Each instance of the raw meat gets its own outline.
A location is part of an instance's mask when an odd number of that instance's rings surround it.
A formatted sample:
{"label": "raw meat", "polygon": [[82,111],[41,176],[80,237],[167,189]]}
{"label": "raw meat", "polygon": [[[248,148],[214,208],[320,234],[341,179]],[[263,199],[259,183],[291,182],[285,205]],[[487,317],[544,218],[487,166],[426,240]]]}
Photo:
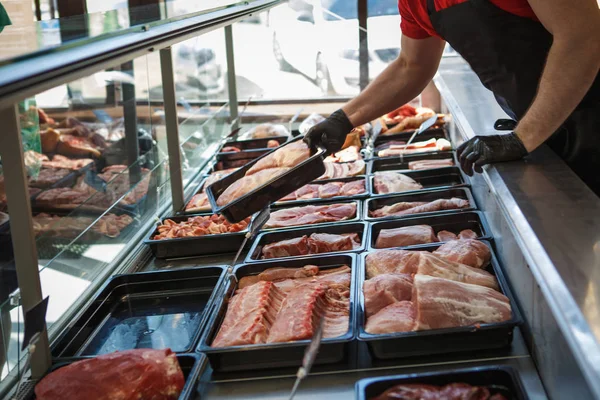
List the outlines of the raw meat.
{"label": "raw meat", "polygon": [[454,383],[446,385],[442,387],[425,384],[403,384],[395,386],[387,390],[379,396],[370,400],[507,400],[504,396],[498,393],[492,396],[487,388],[474,386],[464,383]]}
{"label": "raw meat", "polygon": [[438,232],[437,237],[440,242],[450,241],[453,240],[457,240],[457,235],[451,232],[444,230]]}
{"label": "raw meat", "polygon": [[223,153],[234,152],[241,152],[241,151],[238,147],[232,146],[226,146],[221,149],[222,154]]}
{"label": "raw meat", "polygon": [[210,211],[211,207],[206,193],[202,192],[193,196],[187,204],[184,211],[191,212]]}
{"label": "raw meat", "polygon": [[343,185],[340,191],[342,197],[343,196],[352,196],[364,193],[366,190],[365,186],[365,182],[362,178],[361,180],[357,180],[348,182]]}
{"label": "raw meat", "polygon": [[279,200],[281,202],[299,200],[304,200],[316,198],[330,198],[340,196],[353,196],[359,194],[365,193],[365,179],[360,179],[348,182],[331,182],[323,184],[308,184]]}
{"label": "raw meat", "polygon": [[339,163],[355,161],[363,159],[359,151],[359,146],[350,146],[336,153],[325,158],[324,162],[335,162]]}
{"label": "raw meat", "polygon": [[393,171],[384,171],[380,172],[375,172],[374,177],[374,185],[376,193],[382,194],[400,192],[411,191],[423,189],[422,185],[406,175]]}
{"label": "raw meat", "polygon": [[437,241],[431,226],[427,225],[414,225],[410,226],[390,229],[382,229],[377,238],[375,245],[376,248],[384,248],[408,246],[421,244],[432,243]]}
{"label": "raw meat", "polygon": [[297,141],[283,146],[261,159],[246,172],[246,176],[249,176],[266,169],[283,168],[290,168],[296,166],[310,157],[310,150],[304,141]]}
{"label": "raw meat", "polygon": [[447,260],[468,265],[474,268],[482,268],[488,265],[491,259],[491,252],[488,246],[480,241],[472,239],[462,239],[450,241],[444,244],[432,253]]}
{"label": "raw meat", "polygon": [[[311,184],[307,184],[293,193],[289,195],[290,200],[303,200],[317,198],[319,197],[319,189],[320,185]],[[281,201],[289,197],[286,195],[286,198],[279,200]]]}
{"label": "raw meat", "polygon": [[319,185],[318,193],[318,197],[324,199],[338,196],[341,195],[340,190],[344,183],[340,182],[331,182],[325,184]]}
{"label": "raw meat", "polygon": [[482,286],[459,282],[441,278],[417,274],[414,279],[413,300],[416,306],[416,317],[415,330],[435,329],[448,328],[486,323],[496,323],[511,319],[511,310],[509,299],[498,291]]}
{"label": "raw meat", "polygon": [[141,399],[164,400],[177,400],[185,384],[184,376],[174,353],[169,349],[158,350],[148,349],[136,349],[107,354],[76,362],[58,369],[50,373],[35,386],[36,400],[75,400],[79,399],[92,400],[137,400]]}
{"label": "raw meat", "polygon": [[217,204],[222,207],[243,196],[290,170],[290,167],[282,167],[278,168],[270,168],[261,170],[251,175],[247,175],[236,181],[228,187],[225,190],[217,199]]}
{"label": "raw meat", "polygon": [[264,226],[266,229],[301,225],[340,221],[350,219],[356,216],[357,207],[356,203],[341,203],[339,204],[333,204],[317,206],[307,206],[282,209],[272,212],[269,220]]}
{"label": "raw meat", "polygon": [[366,280],[363,285],[365,309],[366,316],[369,317],[377,313],[383,308],[393,303],[401,301],[408,301],[412,299],[413,277],[409,274],[397,274],[385,274],[379,275],[371,279]]}
{"label": "raw meat", "polygon": [[401,202],[372,211],[369,211],[370,216],[375,217],[398,216],[415,214],[445,210],[468,208],[470,205],[468,200],[457,198],[453,198],[449,199],[438,199],[428,203],[422,202]]}
{"label": "raw meat", "polygon": [[297,279],[306,278],[310,277],[315,276],[319,273],[319,267],[312,265],[307,265],[300,268],[270,268],[262,272],[258,275],[259,281],[274,281],[286,279]]}
{"label": "raw meat", "polygon": [[377,153],[379,157],[385,157],[419,153],[451,150],[451,143],[445,139],[435,139],[433,138],[429,140],[421,142],[415,142],[408,145],[391,145],[389,148],[381,150]]}
{"label": "raw meat", "polygon": [[267,148],[275,148],[280,146],[280,145],[279,141],[275,140],[269,140],[267,143]]}
{"label": "raw meat", "polygon": [[362,160],[357,160],[357,161],[342,163],[324,163],[325,167],[325,173],[320,177],[317,180],[337,179],[356,176],[364,174],[366,170],[366,163]]}
{"label": "raw meat", "polygon": [[62,179],[69,175],[70,171],[66,169],[41,169],[38,175],[35,179],[30,177],[29,180],[29,186],[33,187],[42,188],[46,188],[51,186],[55,184]]}
{"label": "raw meat", "polygon": [[343,234],[339,235],[323,233],[312,233],[310,237],[304,236],[268,244],[263,247],[262,254],[263,258],[267,259],[300,255],[315,254],[337,251],[343,251],[352,250],[360,245],[360,237],[356,234]]}
{"label": "raw meat", "polygon": [[70,159],[67,157],[58,154],[53,156],[52,161],[50,161],[46,158],[47,159],[42,159],[42,168],[62,168],[72,170],[78,170],[86,166],[91,163],[93,163],[93,159]]}
{"label": "raw meat", "polygon": [[249,217],[238,223],[232,224],[227,221],[223,216],[214,214],[209,216],[197,216],[188,218],[188,219],[178,223],[170,219],[164,220],[162,224],[157,227],[157,234],[152,237],[152,240],[175,239],[173,238],[194,237],[216,234],[239,232],[247,228],[250,221]]}
{"label": "raw meat", "polygon": [[272,282],[262,281],[245,288],[231,298],[224,320],[213,342],[211,347],[223,347],[254,344],[266,342],[269,331],[280,309],[285,296]]}
{"label": "raw meat", "polygon": [[285,240],[265,245],[262,250],[262,254],[264,259],[304,255],[310,254],[308,237],[305,235],[301,237]]}
{"label": "raw meat", "polygon": [[367,319],[365,326],[365,332],[372,334],[382,334],[398,332],[405,332],[412,331],[415,323],[415,309],[413,302],[409,301],[401,301],[392,303]]}
{"label": "raw meat", "polygon": [[96,222],[97,217],[73,216],[55,216],[44,213],[33,216],[33,228],[36,236],[58,237],[70,239],[74,239],[85,231],[89,226],[93,227],[85,233],[83,237],[88,240],[97,239],[103,236],[111,238],[118,237],[123,229],[133,222],[133,218],[125,214],[119,216],[112,214],[107,214],[103,216]]}
{"label": "raw meat", "polygon": [[368,254],[366,258],[366,278],[371,279],[379,275],[385,274],[402,273],[407,273],[411,274],[415,272],[420,261],[420,256],[419,252],[402,250],[378,250]]}
{"label": "raw meat", "polygon": [[467,229],[461,231],[458,236],[458,239],[476,239],[478,236],[479,235],[475,232],[469,229]]}
{"label": "raw meat", "polygon": [[313,233],[309,239],[310,254],[316,254],[339,251],[345,251],[352,250],[357,244],[350,235],[339,235],[324,233]]}
{"label": "raw meat", "polygon": [[434,159],[413,161],[409,162],[408,166],[410,170],[425,170],[453,166],[454,162],[452,158],[448,158],[444,159]]}
{"label": "raw meat", "polygon": [[[311,276],[313,269],[318,267],[309,265],[299,269],[291,268],[295,273],[296,276],[285,280],[277,279],[273,280],[277,288],[287,293],[299,285],[310,283],[320,283],[328,285],[339,285],[350,288],[351,269],[347,266],[319,271],[317,275]],[[265,280],[271,278],[277,278],[280,276],[278,271],[284,268],[271,268],[262,272],[273,270],[278,273],[274,274],[271,273],[267,274],[242,277],[238,285],[238,290],[254,284],[261,280]],[[302,277],[302,274],[306,274],[306,277]]]}

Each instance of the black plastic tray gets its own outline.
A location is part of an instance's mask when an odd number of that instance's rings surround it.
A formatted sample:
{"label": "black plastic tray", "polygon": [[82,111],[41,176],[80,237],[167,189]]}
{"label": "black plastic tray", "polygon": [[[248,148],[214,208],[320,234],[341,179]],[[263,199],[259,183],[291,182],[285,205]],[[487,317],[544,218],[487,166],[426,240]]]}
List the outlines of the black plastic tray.
{"label": "black plastic tray", "polygon": [[[482,324],[477,328],[470,326],[463,327],[383,334],[369,334],[364,331],[366,319],[364,313],[364,296],[362,288],[366,275],[366,258],[369,252],[362,252],[357,284],[358,290],[357,310],[358,336],[359,340],[367,343],[370,351],[375,359],[388,359],[477,350],[508,347],[512,342],[514,328],[523,322],[516,302],[496,258],[493,250],[488,242],[482,241],[490,247],[492,255],[491,263],[484,269],[496,276],[502,293],[509,298],[513,316],[510,320],[498,323]],[[438,248],[439,244],[420,246],[413,248],[405,248],[406,250],[433,251]]]}
{"label": "black plastic tray", "polygon": [[264,261],[293,259],[307,256],[296,256],[267,259],[264,260],[260,258],[264,245],[284,240],[300,237],[304,235],[308,236],[313,233],[328,233],[332,234],[353,233],[359,234],[361,241],[360,247],[347,251],[339,252],[319,253],[322,254],[359,253],[365,250],[368,239],[368,223],[359,222],[353,223],[342,223],[301,228],[283,229],[271,232],[263,232],[255,239],[251,248],[246,258],[246,263]]}
{"label": "black plastic tray", "polygon": [[[281,145],[288,141],[288,136],[278,136],[276,137],[260,139],[238,140],[225,142],[218,150],[217,154],[238,154],[242,155],[245,153],[256,150],[264,150],[268,151],[276,149],[267,147],[267,143],[271,140],[277,141]],[[224,152],[221,150],[225,147],[229,147],[232,146],[239,148],[242,151],[238,152]],[[247,158],[247,156],[242,156],[241,158]]]}
{"label": "black plastic tray", "polygon": [[[380,133],[376,139],[373,147],[375,148],[380,145],[393,140],[400,141],[408,141],[412,135],[416,131],[411,129],[411,131],[403,132],[398,133],[389,135],[382,134]],[[430,128],[414,138],[413,142],[425,141],[433,138],[437,139],[442,138],[448,139],[447,131],[443,128]],[[391,128],[396,125],[391,125],[387,128]]]}
{"label": "black plastic tray", "polygon": [[[368,250],[378,250],[375,246],[376,241],[382,229],[390,229],[418,225],[428,225],[432,227],[436,234],[443,229],[458,234],[461,230],[470,229],[478,234],[478,239],[492,240],[491,232],[483,215],[480,211],[465,211],[463,212],[454,212],[422,217],[405,218],[371,223],[369,229],[369,235]],[[413,248],[419,246],[428,246],[432,244],[406,246]],[[445,242],[434,242],[433,244],[440,244]]]}
{"label": "black plastic tray", "polygon": [[312,205],[317,205],[319,206],[331,204],[337,204],[356,203],[356,214],[354,218],[349,219],[336,222],[327,222],[308,225],[301,225],[277,228],[263,228],[262,232],[270,232],[278,230],[301,228],[314,227],[329,226],[333,224],[337,224],[349,222],[357,222],[363,220],[363,202],[359,200],[344,201],[343,199],[339,198],[336,200],[319,201],[318,203],[309,201],[305,204],[291,205],[284,203],[271,207],[271,215],[276,211],[283,209],[307,206]]}
{"label": "black plastic tray", "polygon": [[[397,194],[377,196],[365,201],[364,219],[368,221],[375,221],[402,218],[408,218],[416,216],[422,216],[435,215],[441,213],[446,213],[463,211],[476,209],[476,203],[469,188],[462,187],[457,188],[433,190],[410,194]],[[410,214],[403,216],[389,216],[377,218],[369,216],[369,212],[380,208],[400,202],[415,202],[422,201],[429,202],[438,199],[449,199],[453,197],[464,199],[469,201],[470,207],[462,209],[452,210],[444,210],[432,212],[428,212],[417,214]]]}
{"label": "black plastic tray", "polygon": [[[210,346],[220,327],[226,313],[228,301],[237,288],[236,282],[232,279],[223,292],[222,298],[215,301],[215,306],[207,328],[201,338],[197,351],[207,354],[207,356],[214,371],[225,372],[301,366],[305,350],[310,341],[304,340],[286,343],[262,344],[216,348]],[[354,308],[356,287],[357,256],[351,253],[343,255],[320,255],[285,261],[272,261],[248,264],[243,264],[235,268],[234,273],[237,279],[247,276],[258,274],[267,268],[278,267],[289,267],[296,268],[308,265],[316,265],[324,269],[334,268],[347,264],[352,270],[350,294],[350,319],[348,331],[345,335],[335,338],[323,338],[315,364],[331,364],[342,362],[348,353],[348,349],[355,337],[355,312]]]}
{"label": "black plastic tray", "polygon": [[417,171],[410,171],[402,172],[402,174],[411,178],[422,185],[422,189],[400,192],[396,192],[381,194],[375,192],[374,175],[369,176],[370,185],[372,196],[379,196],[396,193],[400,193],[404,194],[420,192],[426,190],[445,188],[458,187],[467,185],[459,167],[447,167],[445,168]]}
{"label": "black plastic tray", "polygon": [[[372,158],[368,163],[367,170],[369,174],[380,171],[394,170],[397,171],[416,171],[409,169],[409,162],[424,160],[435,160],[451,158],[453,161],[455,167],[459,165],[456,159],[455,153],[452,151],[444,151],[440,152],[433,152],[420,154],[406,155],[402,157],[397,156],[385,157],[380,158],[376,157]],[[445,169],[449,167],[441,167]]]}
{"label": "black plastic tray", "polygon": [[359,175],[354,177],[338,178],[310,182],[309,184],[322,185],[332,182],[349,182],[357,180],[365,180],[365,191],[364,193],[351,196],[340,196],[328,198],[319,198],[284,201],[278,201],[273,204],[278,205],[282,205],[299,206],[313,204],[317,204],[321,202],[334,200],[338,201],[342,201],[356,199],[364,199],[370,196],[371,191],[371,180],[365,175]]}
{"label": "black plastic tray", "polygon": [[[236,252],[242,244],[248,228],[238,232],[207,235],[195,237],[191,237],[157,240],[153,240],[152,237],[157,234],[157,226],[143,243],[149,245],[155,257],[160,258],[173,258],[225,253]],[[161,224],[165,219],[170,219],[176,222],[180,222],[194,216],[209,216],[213,213],[200,213],[178,216],[166,217],[161,219]]]}
{"label": "black plastic tray", "polygon": [[219,290],[226,275],[227,267],[201,267],[121,275],[116,276],[109,280],[99,292],[90,306],[69,325],[52,348],[52,354],[55,359],[81,357],[90,357],[119,350],[127,350],[135,348],[152,348],[153,343],[160,343],[160,348],[170,347],[175,353],[187,353],[193,351],[210,314],[209,310]]}
{"label": "black plastic tray", "polygon": [[484,386],[490,389],[491,394],[501,394],[509,400],[529,400],[518,373],[514,368],[506,366],[486,366],[454,370],[450,369],[434,372],[410,374],[363,379],[356,383],[356,400],[369,400],[381,395],[385,391],[397,385],[404,384],[427,384],[441,386],[453,383],[466,383],[475,386]]}
{"label": "black plastic tray", "polygon": [[[199,379],[208,366],[208,362],[206,356],[202,354],[178,354],[177,357],[180,367],[184,375],[185,384],[178,400],[193,400],[198,398],[197,388]],[[51,372],[68,365],[71,363],[80,360],[74,360],[70,361],[64,361],[54,364],[51,368]],[[35,400],[36,396],[33,392],[28,400]]]}
{"label": "black plastic tray", "polygon": [[[325,171],[323,160],[324,151],[320,149],[306,160],[300,163],[295,167],[276,178],[226,205],[221,207],[217,206],[217,199],[231,184],[244,177],[246,173],[254,164],[267,155],[266,154],[211,185],[205,189],[214,212],[222,215],[232,222],[236,222],[259,211],[288,194],[321,176]],[[299,137],[287,143],[291,143],[303,139]]]}

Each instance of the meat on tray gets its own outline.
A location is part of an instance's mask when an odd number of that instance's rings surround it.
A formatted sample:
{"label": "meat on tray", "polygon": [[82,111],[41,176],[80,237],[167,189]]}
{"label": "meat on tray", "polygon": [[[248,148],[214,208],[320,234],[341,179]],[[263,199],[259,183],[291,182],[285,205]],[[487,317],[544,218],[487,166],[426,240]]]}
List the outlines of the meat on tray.
{"label": "meat on tray", "polygon": [[185,384],[184,376],[176,356],[170,349],[157,350],[151,349],[136,349],[101,355],[93,358],[75,362],[51,372],[35,386],[36,400],[55,400],[76,399],[99,400],[117,399],[124,400],[153,399],[158,400],[177,400]]}
{"label": "meat on tray", "polygon": [[301,237],[285,240],[265,245],[262,249],[262,258],[267,259],[302,255],[317,254],[341,251],[350,251],[360,246],[360,239],[357,233],[340,234],[314,233],[309,236],[305,235]]}
{"label": "meat on tray", "polygon": [[391,216],[399,216],[446,210],[448,210],[468,208],[470,205],[469,201],[461,198],[452,198],[448,199],[439,199],[429,202],[400,202],[371,211],[369,211],[369,216],[377,218]]}
{"label": "meat on tray", "polygon": [[454,162],[452,158],[448,158],[444,159],[435,159],[412,161],[409,162],[408,167],[411,170],[425,170],[453,166]]}
{"label": "meat on tray", "polygon": [[238,290],[230,300],[223,322],[213,342],[211,347],[223,347],[264,343],[277,343],[308,339],[312,337],[319,321],[324,318],[323,337],[328,338],[337,337],[348,332],[350,308],[350,269],[346,266],[331,270],[319,271],[317,266],[308,266],[300,269],[286,268],[271,269],[272,274],[266,274],[267,270],[257,276],[241,278]]}
{"label": "meat on tray", "polygon": [[366,168],[366,163],[362,160],[340,163],[330,162],[324,163],[325,169],[325,173],[320,177],[316,180],[321,180],[338,179],[343,178],[352,177],[365,174]]}
{"label": "meat on tray", "polygon": [[361,153],[360,155],[360,150],[359,146],[350,146],[340,151],[329,156],[324,159],[324,162],[334,162],[338,163],[351,162],[363,159]]}
{"label": "meat on tray", "polygon": [[239,232],[247,228],[250,221],[250,216],[238,223],[232,224],[226,220],[223,216],[214,214],[207,216],[197,216],[191,217],[184,221],[178,223],[170,219],[165,219],[162,224],[157,227],[157,234],[152,237],[152,240],[159,240],[180,238],[189,237],[196,237],[208,235],[228,233]]}
{"label": "meat on tray", "polygon": [[412,225],[410,226],[387,229],[381,229],[375,241],[375,247],[379,248],[402,247],[423,244],[434,243],[440,241],[450,241],[460,239],[474,239],[478,237],[476,233],[469,229],[462,230],[458,236],[451,232],[445,230],[439,231],[436,235],[432,227],[428,225]]}
{"label": "meat on tray", "polygon": [[426,141],[410,143],[410,145],[402,144],[401,142],[391,143],[388,147],[378,151],[377,154],[380,157],[386,157],[411,154],[440,151],[447,151],[452,149],[451,143],[447,140],[442,138],[438,139],[433,138]]}
{"label": "meat on tray", "polygon": [[223,153],[232,152],[241,152],[241,149],[235,146],[226,146],[221,149],[222,154]]}
{"label": "meat on tray", "polygon": [[211,207],[206,193],[203,191],[200,193],[195,194],[185,206],[185,212],[193,212],[210,211]]}
{"label": "meat on tray", "polygon": [[287,227],[293,226],[314,224],[328,222],[336,222],[351,219],[356,216],[357,208],[357,203],[338,203],[340,204],[316,205],[311,205],[299,207],[287,208],[278,210],[271,213],[270,218],[265,225],[265,229]]}
{"label": "meat on tray", "polygon": [[412,383],[414,384],[402,384],[394,386],[375,398],[369,400],[413,400],[417,399],[438,400],[464,400],[468,399],[475,400],[508,400],[501,393],[492,394],[488,388],[481,386],[474,386],[464,383],[453,383],[442,386],[438,386],[426,384]]}
{"label": "meat on tray", "polygon": [[[223,147],[220,152],[224,153],[229,152],[240,152],[244,149],[240,145],[236,144],[231,144]],[[280,143],[276,140],[268,140],[266,144],[266,148],[275,148],[280,146]],[[254,148],[260,148],[255,146]]]}
{"label": "meat on tray", "polygon": [[244,177],[231,184],[217,199],[217,204],[222,207],[241,197],[287,172],[291,168],[296,166],[310,157],[310,150],[306,144],[300,140],[281,147],[261,159],[248,170]]}
{"label": "meat on tray", "polygon": [[317,184],[308,184],[280,199],[279,202],[313,199],[319,198],[323,199],[342,196],[347,197],[365,193],[365,179],[360,179],[348,182],[332,182]]}
{"label": "meat on tray", "polygon": [[423,189],[423,186],[408,176],[398,172],[391,171],[374,172],[374,182],[375,192],[379,194],[383,194],[418,190]]}
{"label": "meat on tray", "polygon": [[[418,129],[422,123],[436,114],[431,108],[421,107],[416,108],[410,105],[406,104],[380,118],[382,125],[381,135],[389,135],[408,131]],[[434,127],[442,126],[445,122],[445,114],[437,114],[437,120]],[[394,125],[389,129],[388,125]]]}
{"label": "meat on tray", "polygon": [[76,159],[71,159],[67,157],[57,154],[53,156],[51,161],[45,156],[43,156],[42,161],[42,167],[50,169],[51,168],[56,168],[60,169],[62,168],[72,170],[77,170],[81,169],[90,164],[93,163],[93,160],[88,158]]}
{"label": "meat on tray", "polygon": [[42,188],[47,188],[55,184],[67,176],[71,172],[67,169],[55,169],[45,168],[40,170],[38,176],[35,178],[29,177],[29,186],[33,187]]}
{"label": "meat on tray", "polygon": [[482,268],[488,265],[491,259],[491,253],[487,245],[480,241],[468,238],[450,241],[444,244],[432,253],[447,260],[464,264],[476,268]]}
{"label": "meat on tray", "polygon": [[118,237],[124,229],[133,222],[133,218],[125,214],[121,215],[109,214],[104,215],[95,223],[97,217],[73,216],[57,216],[44,213],[40,213],[33,217],[33,228],[36,236],[41,236],[58,237],[72,239],[86,230],[89,226],[93,224],[91,231],[86,232],[85,237],[88,239],[104,236],[111,238]]}
{"label": "meat on tray", "polygon": [[410,301],[412,297],[413,281],[413,275],[400,273],[378,275],[365,281],[363,287],[365,302],[365,311],[367,318],[377,313],[382,309],[395,302]]}

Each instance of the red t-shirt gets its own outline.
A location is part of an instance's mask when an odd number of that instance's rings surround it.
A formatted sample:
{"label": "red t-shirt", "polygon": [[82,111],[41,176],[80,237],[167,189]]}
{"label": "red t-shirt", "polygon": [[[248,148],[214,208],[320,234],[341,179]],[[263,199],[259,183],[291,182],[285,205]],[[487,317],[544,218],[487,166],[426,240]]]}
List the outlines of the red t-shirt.
{"label": "red t-shirt", "polygon": [[[414,39],[423,39],[432,36],[440,37],[433,28],[427,10],[427,0],[398,0],[398,6],[401,19],[401,29],[403,34]],[[527,0],[488,0],[496,6],[512,14],[537,20],[535,15]],[[435,0],[436,10],[444,9],[469,0]]]}

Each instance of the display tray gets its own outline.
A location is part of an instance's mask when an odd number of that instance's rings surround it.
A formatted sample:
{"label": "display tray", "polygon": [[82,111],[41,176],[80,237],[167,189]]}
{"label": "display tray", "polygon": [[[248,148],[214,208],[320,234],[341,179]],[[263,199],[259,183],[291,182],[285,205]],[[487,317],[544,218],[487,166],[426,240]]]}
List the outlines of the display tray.
{"label": "display tray", "polygon": [[304,257],[308,255],[304,255],[262,259],[261,255],[263,247],[268,244],[290,239],[302,237],[304,235],[309,236],[314,233],[344,234],[345,233],[357,233],[361,239],[361,243],[359,247],[350,250],[322,253],[317,254],[336,254],[352,252],[357,253],[364,251],[368,238],[368,224],[363,222],[357,222],[355,223],[338,223],[313,227],[299,228],[295,228],[262,233],[254,240],[253,245],[246,258],[246,263],[262,261],[295,259],[293,258]]}
{"label": "display tray", "polygon": [[269,232],[277,230],[297,228],[328,226],[332,224],[337,224],[349,222],[356,222],[361,220],[363,215],[363,205],[361,200],[346,201],[340,200],[330,200],[326,201],[321,201],[317,203],[313,202],[308,202],[308,204],[296,205],[297,206],[284,204],[280,205],[272,206],[270,211],[272,215],[276,211],[292,208],[312,205],[319,206],[337,204],[356,204],[356,213],[354,218],[333,222],[326,222],[311,224],[305,224],[285,227],[263,228],[262,231],[267,231]]}
{"label": "display tray", "polygon": [[79,357],[89,357],[112,352],[140,348],[168,348],[177,353],[193,352],[208,317],[210,308],[226,274],[227,267],[219,267],[200,267],[122,275],[118,275],[109,280],[99,292],[89,307],[68,326],[52,348],[52,354],[55,359]]}
{"label": "display tray", "polygon": [[[228,253],[237,251],[243,243],[248,228],[238,232],[206,235],[202,236],[157,240],[152,239],[158,232],[158,227],[156,227],[144,242],[149,246],[155,257],[160,258],[173,258]],[[160,223],[168,219],[178,222],[184,221],[193,216],[209,216],[214,214],[213,213],[199,213],[181,216],[176,216],[161,218]]]}
{"label": "display tray", "polygon": [[321,202],[334,200],[338,201],[342,201],[356,199],[364,199],[370,196],[371,190],[371,179],[367,179],[366,175],[359,175],[359,176],[315,181],[308,183],[310,184],[319,185],[323,185],[334,182],[343,182],[345,183],[360,180],[364,180],[365,184],[365,192],[351,196],[338,196],[326,198],[315,198],[295,200],[285,201],[276,201],[274,205],[282,205],[299,206],[311,204],[316,204]]}
{"label": "display tray", "polygon": [[[301,340],[293,342],[265,344],[257,344],[215,348],[210,346],[216,336],[225,316],[230,299],[237,288],[237,281],[232,279],[226,287],[221,298],[216,300],[214,309],[207,328],[201,338],[197,350],[207,355],[213,370],[220,372],[227,372],[301,366],[303,357],[310,340]],[[355,284],[355,274],[358,268],[357,263],[357,256],[353,254],[344,255],[320,255],[285,261],[268,261],[259,263],[243,264],[236,267],[234,273],[237,280],[245,276],[256,275],[269,268],[277,267],[286,268],[298,268],[307,265],[315,265],[324,270],[348,265],[352,271],[350,294],[350,316],[348,330],[344,335],[334,338],[323,338],[314,364],[333,364],[344,361],[355,335],[355,312],[354,308]]]}
{"label": "display tray", "polygon": [[[221,146],[217,152],[217,154],[237,154],[242,155],[248,152],[256,150],[264,150],[268,151],[273,150],[277,147],[267,147],[268,142],[272,140],[277,141],[280,145],[284,143],[288,140],[288,136],[278,136],[276,137],[260,139],[238,140],[230,141],[226,142]],[[237,147],[241,152],[223,152],[224,147]],[[243,156],[239,158],[247,158],[247,156]]]}
{"label": "display tray", "polygon": [[[198,394],[197,390],[198,382],[203,373],[207,369],[208,364],[206,356],[199,354],[178,354],[177,357],[179,364],[184,376],[185,384],[178,400],[193,400],[198,398]],[[75,361],[63,361],[55,364],[51,367],[51,372],[68,365]],[[35,394],[31,393],[27,400],[35,400],[36,398]]]}
{"label": "display tray", "polygon": [[[291,169],[224,206],[217,206],[217,199],[229,186],[245,176],[246,172],[261,159],[267,156],[266,154],[207,187],[206,192],[214,212],[224,216],[231,222],[236,222],[259,211],[288,194],[321,176],[326,171],[323,162],[324,150],[319,149],[306,160],[301,162]],[[288,142],[288,144],[303,139],[299,137]]]}
{"label": "display tray", "polygon": [[357,400],[369,400],[374,399],[392,387],[403,384],[418,384],[442,386],[454,383],[465,383],[474,386],[486,386],[492,395],[499,394],[504,396],[508,400],[529,400],[518,373],[514,368],[507,366],[488,366],[482,367],[467,368],[455,370],[449,369],[437,372],[409,374],[363,379],[356,383],[355,391]]}
{"label": "display tray", "polygon": [[[456,352],[508,347],[512,341],[514,328],[521,324],[522,320],[515,299],[512,294],[492,248],[488,242],[482,241],[490,247],[492,256],[490,264],[484,269],[496,276],[502,293],[509,299],[512,311],[512,316],[510,320],[498,323],[481,324],[477,327],[473,326],[382,334],[370,334],[364,331],[366,320],[364,309],[364,294],[362,289],[366,276],[366,257],[370,252],[361,253],[360,267],[357,276],[358,298],[357,305],[358,339],[367,343],[369,350],[375,359],[387,359],[411,357]],[[438,248],[439,244],[426,246],[419,246],[415,248],[406,248],[403,250],[433,251]]]}
{"label": "display tray", "polygon": [[[442,151],[440,152],[433,152],[420,154],[408,155],[402,157],[398,156],[394,156],[378,158],[376,157],[371,159],[368,164],[367,170],[369,174],[380,171],[394,170],[402,172],[405,171],[418,171],[409,169],[409,163],[415,161],[438,160],[451,158],[455,167],[459,165],[456,159],[454,151]],[[450,167],[441,167],[445,169]],[[428,170],[420,170],[424,172]]]}
{"label": "display tray", "polygon": [[[393,140],[396,141],[402,141],[407,142],[415,131],[414,129],[409,131],[403,132],[387,135],[380,133],[375,140],[373,147],[376,148],[380,145]],[[415,136],[412,142],[419,142],[429,140],[433,138],[438,139],[443,138],[448,139],[448,135],[444,128],[436,127],[435,126],[428,129],[419,135]],[[391,125],[387,128],[391,128],[395,125]]]}
{"label": "display tray", "polygon": [[413,193],[425,190],[447,188],[462,186],[467,185],[459,168],[457,167],[448,167],[444,168],[416,171],[410,171],[402,172],[403,175],[411,178],[424,187],[422,189],[410,190],[399,192],[381,193],[383,194],[376,193],[375,180],[375,175],[369,175],[370,187],[372,191],[372,196],[378,196],[396,193],[400,193],[404,194],[409,193]]}
{"label": "display tray", "polygon": [[205,184],[209,177],[210,176],[205,176],[207,177],[203,177],[191,196],[185,201],[184,208],[176,213],[176,215],[191,215],[201,213],[208,213],[212,211],[209,203],[206,207],[208,208],[202,210],[186,211],[185,207],[188,206],[187,205],[195,195],[200,193],[203,191]]}
{"label": "display tray", "polygon": [[[423,217],[416,217],[391,220],[371,223],[369,227],[368,244],[369,251],[378,249],[375,245],[380,233],[382,229],[391,229],[411,226],[416,225],[427,225],[431,226],[436,234],[443,229],[458,234],[461,230],[470,229],[478,234],[478,239],[492,240],[491,232],[483,215],[480,211],[466,211],[462,212],[458,212],[454,212]],[[405,247],[428,246],[433,243],[428,244],[407,246]],[[445,243],[443,242],[435,242],[432,244]]]}
{"label": "display tray", "polygon": [[[376,196],[365,201],[364,219],[368,221],[374,221],[398,218],[408,218],[416,216],[424,216],[433,215],[437,213],[446,213],[463,211],[476,209],[476,203],[469,188],[460,187],[449,189],[435,189],[418,193],[408,194],[397,194]],[[397,216],[370,217],[368,212],[401,202],[431,202],[440,199],[449,199],[454,197],[469,201],[469,207],[467,208],[452,210],[442,210]]]}
{"label": "display tray", "polygon": [[239,168],[244,166],[270,152],[273,149],[267,149],[265,150],[251,150],[243,153],[243,156],[238,155],[241,153],[220,153],[215,156],[215,161],[209,172],[212,172],[224,170],[232,168]]}

